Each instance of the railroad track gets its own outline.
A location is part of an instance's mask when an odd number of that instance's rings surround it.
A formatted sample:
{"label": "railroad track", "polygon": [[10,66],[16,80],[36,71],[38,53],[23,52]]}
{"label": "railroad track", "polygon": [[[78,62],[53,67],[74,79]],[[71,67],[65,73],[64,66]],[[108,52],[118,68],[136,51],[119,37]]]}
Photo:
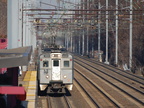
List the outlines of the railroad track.
{"label": "railroad track", "polygon": [[71,106],[68,99],[66,95],[50,95],[52,96],[48,96],[47,101],[48,99],[48,108],[71,108]]}
{"label": "railroad track", "polygon": [[144,78],[133,74],[133,73],[129,71],[125,71],[115,67],[111,65],[103,64],[105,63],[98,62],[93,59],[91,59],[81,56],[75,56],[75,58],[82,61],[85,60],[87,62],[94,63],[92,64],[97,65],[101,68],[104,68],[112,71],[113,72],[118,74],[129,79],[139,83],[143,85],[144,85]]}
{"label": "railroad track", "polygon": [[[95,107],[100,108],[107,107],[107,106],[111,107],[115,107],[120,108],[121,106],[118,102],[103,90],[103,89],[90,79],[81,72],[79,70],[75,69],[75,72],[77,77],[75,79],[75,80],[83,90],[93,103],[95,106]],[[94,92],[91,92],[87,89],[91,89],[89,88],[93,89]],[[82,81],[80,81],[76,79],[78,77],[80,77]],[[87,83],[87,85],[90,85],[88,87],[83,85],[86,85],[82,83]],[[84,78],[81,78],[82,77]]]}
{"label": "railroad track", "polygon": [[37,104],[37,108],[72,108],[70,103],[69,102],[69,101],[66,95],[64,95],[54,94],[54,95],[40,96],[37,98],[39,99]]}
{"label": "railroad track", "polygon": [[[124,84],[142,93],[143,95],[144,93],[143,87],[144,83],[144,78],[137,76],[133,75],[132,73],[128,73],[125,71],[118,71],[121,69],[116,70],[118,69],[113,67],[114,66],[107,67],[109,66],[101,63],[95,62],[91,62],[90,60],[77,58],[77,59],[79,62],[80,63],[84,63],[85,67],[89,66],[90,67],[98,71],[99,71],[104,74],[113,78],[114,79],[115,79]],[[78,63],[77,60],[76,62]],[[127,82],[124,81],[126,80]]]}
{"label": "railroad track", "polygon": [[[136,82],[136,81],[123,76],[119,74],[114,74],[114,71],[106,69],[101,68],[101,70],[95,67],[99,67],[98,64],[91,63],[88,61],[82,60],[81,58],[77,58],[75,61],[75,67],[76,69],[79,68],[80,72],[81,70],[84,75],[85,73],[85,76],[89,76],[89,79],[100,79],[98,80],[92,80],[92,82],[95,82],[102,86],[103,90],[106,90],[108,94],[112,97],[115,98],[117,97],[117,99],[114,99],[119,103],[118,105],[122,106],[126,106],[127,104],[128,108],[130,106],[126,103],[129,103],[136,107],[143,106],[144,104],[144,100],[143,96],[144,92],[143,89],[139,88],[137,90],[137,86],[133,86],[130,80],[132,80],[132,82],[139,84],[139,82]],[[112,91],[113,91],[113,94],[111,92],[110,94],[110,89],[108,92],[107,89],[108,88],[112,88],[111,91]],[[119,93],[119,97],[112,95],[114,94],[116,95],[116,93]],[[101,85],[105,83],[106,83],[105,87]],[[126,99],[126,101],[122,100],[125,99]],[[100,81],[101,80],[103,81]]]}

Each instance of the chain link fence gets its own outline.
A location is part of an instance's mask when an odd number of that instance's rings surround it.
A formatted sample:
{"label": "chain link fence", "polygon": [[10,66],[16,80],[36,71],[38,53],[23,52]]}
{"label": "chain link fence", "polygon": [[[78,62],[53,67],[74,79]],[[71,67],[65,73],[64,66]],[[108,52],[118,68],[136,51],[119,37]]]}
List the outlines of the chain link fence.
{"label": "chain link fence", "polygon": [[0,38],[6,38],[7,36],[7,0],[0,0]]}

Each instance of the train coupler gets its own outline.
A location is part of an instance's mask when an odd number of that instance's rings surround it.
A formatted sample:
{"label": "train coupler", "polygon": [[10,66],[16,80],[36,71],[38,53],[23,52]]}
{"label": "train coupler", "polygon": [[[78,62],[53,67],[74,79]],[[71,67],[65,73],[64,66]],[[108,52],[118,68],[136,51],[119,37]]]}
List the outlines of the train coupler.
{"label": "train coupler", "polygon": [[52,87],[48,87],[47,92],[49,94],[65,94],[66,92],[65,88],[64,87],[57,89],[53,89]]}

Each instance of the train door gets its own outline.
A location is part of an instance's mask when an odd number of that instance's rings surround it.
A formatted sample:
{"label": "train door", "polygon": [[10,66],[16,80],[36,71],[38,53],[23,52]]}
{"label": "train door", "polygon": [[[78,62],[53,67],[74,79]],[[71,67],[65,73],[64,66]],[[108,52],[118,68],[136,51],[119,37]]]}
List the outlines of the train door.
{"label": "train door", "polygon": [[60,60],[52,60],[52,80],[60,80]]}

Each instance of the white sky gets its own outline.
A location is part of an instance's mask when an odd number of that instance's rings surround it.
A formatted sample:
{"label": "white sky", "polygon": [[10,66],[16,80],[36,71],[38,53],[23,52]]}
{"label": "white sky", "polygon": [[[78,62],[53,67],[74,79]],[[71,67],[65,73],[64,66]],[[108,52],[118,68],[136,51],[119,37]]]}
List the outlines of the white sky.
{"label": "white sky", "polygon": [[[74,5],[73,5],[67,2],[75,3],[76,4],[81,0],[37,0],[37,1],[45,3],[50,4],[51,5],[44,5],[46,4],[41,4],[41,8],[45,8],[49,9],[52,8],[56,8],[53,6],[49,6],[52,5],[58,6],[57,7],[57,9],[60,5],[60,7],[73,8],[74,8]],[[63,3],[63,1],[64,1],[64,2]]]}
{"label": "white sky", "polygon": [[[78,4],[80,0],[37,0],[37,1],[39,8],[44,9],[61,9],[59,7],[66,9],[75,9],[75,4]],[[62,11],[64,12],[60,11],[57,11],[57,13],[67,13],[69,12],[67,11]],[[44,15],[40,17],[50,17],[50,15],[48,16],[49,15]],[[56,17],[58,17],[58,15],[54,15],[53,18]],[[53,13],[49,11],[49,12],[46,13]],[[41,13],[45,13],[47,12],[43,12]],[[67,17],[65,16],[64,16],[62,17]],[[69,13],[73,13],[71,12],[70,12]],[[54,12],[55,14],[55,11]]]}

